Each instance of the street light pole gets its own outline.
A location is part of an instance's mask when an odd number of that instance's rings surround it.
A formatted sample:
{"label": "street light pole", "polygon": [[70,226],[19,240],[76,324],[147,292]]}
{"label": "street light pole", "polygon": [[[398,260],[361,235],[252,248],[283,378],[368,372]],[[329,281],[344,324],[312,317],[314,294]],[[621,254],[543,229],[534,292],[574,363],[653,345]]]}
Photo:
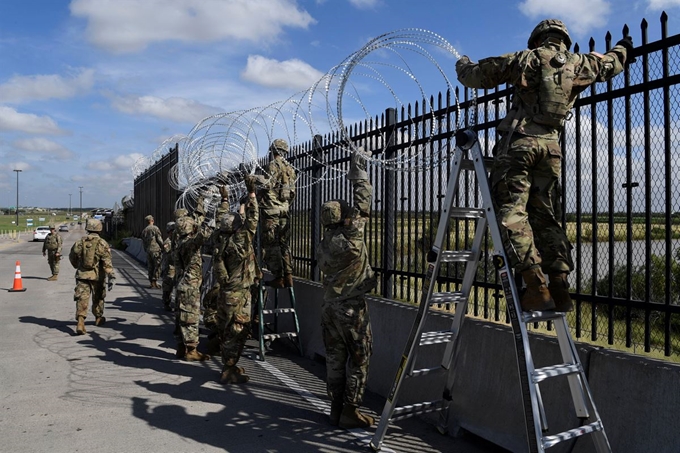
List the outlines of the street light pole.
{"label": "street light pole", "polygon": [[71,205],[71,198],[72,194],[69,194],[69,206],[68,215],[70,218],[72,214]]}
{"label": "street light pole", "polygon": [[12,170],[17,173],[16,174],[17,187],[16,194],[17,192],[16,199],[16,212],[15,210],[16,216],[16,227],[18,232],[19,230],[19,173],[23,170],[17,169]]}
{"label": "street light pole", "polygon": [[82,192],[83,186],[79,186],[80,194],[80,223],[82,224],[83,219],[82,202]]}

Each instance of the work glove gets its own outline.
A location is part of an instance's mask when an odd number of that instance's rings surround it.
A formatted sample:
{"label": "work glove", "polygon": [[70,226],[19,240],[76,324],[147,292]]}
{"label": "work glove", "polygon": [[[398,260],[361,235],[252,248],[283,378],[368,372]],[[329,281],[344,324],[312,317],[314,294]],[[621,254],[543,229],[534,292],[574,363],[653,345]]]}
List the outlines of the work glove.
{"label": "work glove", "polygon": [[351,157],[350,169],[346,177],[350,180],[368,180],[366,154],[363,147],[358,147],[353,153]]}
{"label": "work glove", "polygon": [[631,36],[627,35],[619,41],[618,40],[617,45],[621,45],[622,46],[626,49],[628,53],[632,52],[634,48],[633,40]]}
{"label": "work glove", "polygon": [[222,198],[223,199],[228,199],[229,195],[229,190],[228,186],[224,185],[223,185],[219,187],[219,191]]}
{"label": "work glove", "polygon": [[459,76],[462,70],[462,69],[471,63],[471,61],[468,56],[464,55],[459,58],[459,59],[456,63],[456,71]]}
{"label": "work glove", "polygon": [[109,275],[108,277],[107,286],[107,290],[110,291],[114,288],[115,284],[115,278],[113,275]]}
{"label": "work glove", "polygon": [[248,193],[254,193],[256,190],[256,179],[254,175],[246,175],[244,178],[245,183]]}

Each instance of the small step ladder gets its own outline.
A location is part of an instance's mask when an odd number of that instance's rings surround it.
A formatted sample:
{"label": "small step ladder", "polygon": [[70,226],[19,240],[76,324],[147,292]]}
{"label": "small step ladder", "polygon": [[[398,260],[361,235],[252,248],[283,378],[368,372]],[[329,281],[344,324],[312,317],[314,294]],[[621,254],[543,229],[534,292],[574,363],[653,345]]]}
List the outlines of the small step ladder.
{"label": "small step ladder", "polygon": [[[447,432],[449,404],[452,400],[455,371],[453,366],[458,344],[457,340],[467,309],[467,304],[473,285],[487,226],[490,231],[494,248],[493,260],[500,277],[514,334],[525,417],[529,453],[540,453],[561,442],[587,434],[593,434],[596,451],[600,453],[610,453],[611,449],[600,418],[597,412],[587,380],[571,337],[564,313],[552,312],[521,312],[518,290],[506,256],[492,201],[484,158],[475,133],[470,131],[459,131],[456,136],[456,148],[442,212],[433,246],[427,257],[428,267],[423,286],[421,303],[378,425],[370,444],[374,451],[380,451],[389,423],[417,415],[439,411],[438,431]],[[548,378],[567,375],[576,414],[584,422],[591,418],[591,423],[554,435],[546,435],[548,427],[538,384]],[[564,364],[538,368],[534,367],[526,324],[553,320]],[[396,406],[404,380],[424,376],[436,372],[444,374],[446,383],[440,399],[420,403]],[[475,235],[470,250],[443,250],[452,218],[456,222],[462,219],[476,219]],[[475,174],[483,203],[481,208],[462,208],[454,206],[460,173],[469,169]],[[435,292],[441,263],[467,263],[459,292]],[[426,320],[433,311],[432,306],[441,304],[456,304],[451,329],[443,331],[425,331]],[[420,347],[443,343],[447,345],[440,366],[427,368],[415,368]]]}
{"label": "small step ladder", "polygon": [[[303,351],[299,333],[300,332],[298,316],[297,317],[295,296],[293,287],[286,288],[289,294],[290,307],[279,308],[279,289],[273,289],[274,293],[273,301],[274,305],[273,308],[267,308],[268,297],[261,281],[259,286],[258,295],[258,309],[259,317],[258,321],[259,331],[259,345],[260,359],[265,362],[265,351],[270,346],[272,341],[281,338],[287,338],[292,340],[296,345],[301,355],[303,355]],[[279,332],[278,327],[279,315],[293,315],[293,318],[295,330],[288,332]],[[267,318],[273,317],[272,322],[266,322]]]}

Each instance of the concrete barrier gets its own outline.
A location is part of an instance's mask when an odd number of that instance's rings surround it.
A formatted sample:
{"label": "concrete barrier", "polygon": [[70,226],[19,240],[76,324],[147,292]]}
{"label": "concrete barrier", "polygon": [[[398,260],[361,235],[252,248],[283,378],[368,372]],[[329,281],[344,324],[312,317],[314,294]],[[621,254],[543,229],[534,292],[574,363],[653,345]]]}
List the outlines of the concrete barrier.
{"label": "concrete barrier", "polygon": [[125,252],[134,258],[138,261],[146,265],[147,261],[146,253],[144,250],[142,239],[131,237],[125,238],[122,241],[126,246]]}
{"label": "concrete barrier", "polygon": [[[674,429],[680,417],[680,366],[577,343],[577,347],[613,450],[618,453],[663,452],[680,452],[680,430]],[[465,320],[461,333],[459,350],[454,368],[453,400],[448,415],[448,430],[454,435],[462,428],[511,451],[526,451],[526,433],[515,351],[510,326],[470,318]],[[414,306],[379,298],[369,297],[369,308],[374,338],[374,347],[370,365],[368,389],[385,397],[389,392],[417,310]],[[319,283],[296,279],[295,292],[303,347],[306,356],[312,358],[326,357],[321,335],[320,313],[323,291]],[[551,434],[579,426],[581,422],[575,415],[566,377],[547,380],[540,385]],[[439,399],[445,382],[441,375],[405,381],[399,404]],[[562,363],[556,339],[547,335],[533,334],[530,338],[536,367]],[[577,440],[563,443],[550,449],[551,453],[595,451],[588,435]],[[420,349],[418,367],[440,364],[443,345]],[[437,314],[428,318],[428,330],[450,329],[453,317],[447,314]],[[435,417],[425,416],[434,423]]]}

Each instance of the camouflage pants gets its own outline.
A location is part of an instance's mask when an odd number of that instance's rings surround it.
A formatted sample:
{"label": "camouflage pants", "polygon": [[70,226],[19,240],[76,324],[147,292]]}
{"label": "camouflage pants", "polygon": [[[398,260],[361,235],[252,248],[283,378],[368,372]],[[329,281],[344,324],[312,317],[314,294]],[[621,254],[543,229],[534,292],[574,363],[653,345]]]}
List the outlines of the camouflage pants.
{"label": "camouflage pants", "polygon": [[92,298],[92,312],[95,317],[103,316],[104,310],[104,302],[106,294],[106,284],[102,281],[76,280],[76,285],[74,293],[74,299],[76,303],[76,321],[80,316],[87,317],[87,314],[90,297]]}
{"label": "camouflage pants", "polygon": [[282,277],[288,274],[292,274],[293,270],[289,247],[290,234],[289,215],[287,210],[280,210],[275,214],[262,209],[261,216],[261,239],[263,256],[263,260],[267,267],[274,277]]}
{"label": "camouflage pants", "polygon": [[560,176],[561,172],[562,154],[558,141],[517,135],[511,142],[506,153],[496,156],[492,173],[492,195],[506,253],[511,265],[519,272],[539,264],[545,272],[569,272],[574,268],[571,256],[571,245],[560,223],[562,215]]}
{"label": "camouflage pants", "polygon": [[47,256],[48,264],[49,264],[52,275],[58,275],[59,273],[59,266],[61,258],[61,256],[57,257],[56,255],[57,251],[55,250],[48,250],[47,252]]}
{"label": "camouflage pants", "polygon": [[177,342],[195,346],[199,341],[200,302],[200,287],[196,287],[184,284],[179,284],[177,288],[176,299],[177,308],[176,321],[176,330]]}
{"label": "camouflage pants", "polygon": [[370,357],[372,353],[372,334],[367,304],[363,296],[336,302],[322,302],[322,329],[323,339],[326,351],[327,387],[328,396],[333,400],[343,399],[345,403],[359,406],[362,401],[367,381]]}
{"label": "camouflage pants", "polygon": [[169,306],[171,303],[171,297],[175,282],[174,275],[173,271],[173,276],[167,275],[163,277],[162,284],[162,299],[165,306]]}
{"label": "camouflage pants", "polygon": [[159,280],[161,267],[161,257],[162,255],[160,250],[151,250],[147,252],[147,257],[148,277],[149,281],[155,281]]}
{"label": "camouflage pants", "polygon": [[237,363],[240,357],[247,338],[250,332],[251,308],[251,288],[247,288],[239,290],[227,292],[221,290],[218,304],[217,321],[222,357],[224,367],[233,366]]}
{"label": "camouflage pants", "polygon": [[214,332],[218,329],[218,306],[220,294],[220,287],[219,283],[215,283],[209,291],[205,295],[203,299],[204,312],[203,313],[203,322],[206,328]]}

